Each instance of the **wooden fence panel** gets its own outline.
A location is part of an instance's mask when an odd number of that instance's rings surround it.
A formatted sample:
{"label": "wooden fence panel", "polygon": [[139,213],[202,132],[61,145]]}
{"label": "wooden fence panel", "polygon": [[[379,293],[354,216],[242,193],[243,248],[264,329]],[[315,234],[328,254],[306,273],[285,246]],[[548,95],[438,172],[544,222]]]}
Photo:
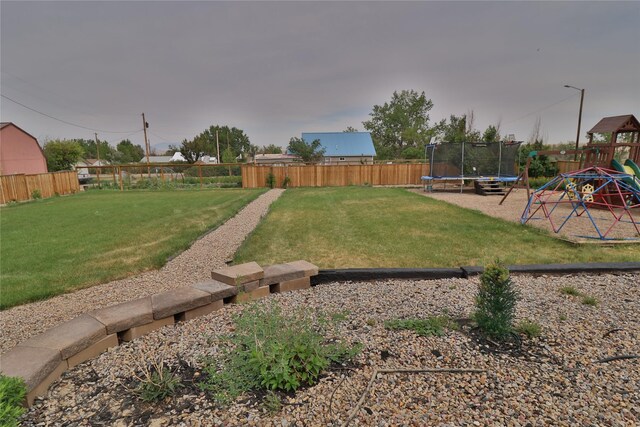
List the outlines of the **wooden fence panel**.
{"label": "wooden fence panel", "polygon": [[562,160],[558,160],[557,162],[558,172],[561,173],[566,173],[572,171],[574,171],[580,169],[580,161]]}
{"label": "wooden fence panel", "polygon": [[266,187],[267,176],[271,173],[275,176],[275,186],[281,187],[285,177],[290,177],[289,187],[321,187],[359,185],[421,185],[421,176],[428,175],[429,167],[425,164],[377,164],[373,165],[314,165],[302,166],[298,165],[288,166],[265,166],[243,165],[242,170],[242,188],[253,188]]}
{"label": "wooden fence panel", "polygon": [[12,175],[0,176],[0,204],[4,204],[12,201],[23,201],[30,200],[34,190],[38,190],[43,198],[51,197],[57,194],[62,195],[77,193],[80,189],[77,173],[74,171],[64,171],[60,172],[28,175]]}

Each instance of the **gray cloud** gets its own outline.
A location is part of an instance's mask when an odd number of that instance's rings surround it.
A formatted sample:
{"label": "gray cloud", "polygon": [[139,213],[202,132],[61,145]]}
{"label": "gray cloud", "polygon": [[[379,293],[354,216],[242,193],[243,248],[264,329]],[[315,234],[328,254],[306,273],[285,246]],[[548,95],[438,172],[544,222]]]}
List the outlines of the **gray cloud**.
{"label": "gray cloud", "polygon": [[[503,131],[527,139],[537,115],[531,113],[573,95],[563,84],[587,88],[582,129],[586,130],[603,116],[639,112],[640,38],[638,3],[515,3],[493,2],[415,3],[393,2],[305,3],[271,2],[218,3],[210,2],[73,2],[19,3],[1,2],[1,93],[56,117],[98,129],[125,130],[141,128],[140,113],[144,111],[151,125],[152,142],[176,141],[193,136],[212,124],[231,124],[246,130],[254,144],[286,144],[289,138],[303,131],[341,130],[350,125],[360,129],[373,105],[387,101],[394,90],[409,89],[424,90],[434,103],[433,120],[474,109],[479,129],[501,120]],[[63,125],[1,99],[2,121],[12,121],[39,137],[92,137],[92,132]],[[578,106],[578,92],[572,98],[540,112],[543,129],[552,143],[574,139]],[[117,141],[121,134],[100,134],[104,138]],[[131,137],[134,142],[142,143],[141,133]]]}

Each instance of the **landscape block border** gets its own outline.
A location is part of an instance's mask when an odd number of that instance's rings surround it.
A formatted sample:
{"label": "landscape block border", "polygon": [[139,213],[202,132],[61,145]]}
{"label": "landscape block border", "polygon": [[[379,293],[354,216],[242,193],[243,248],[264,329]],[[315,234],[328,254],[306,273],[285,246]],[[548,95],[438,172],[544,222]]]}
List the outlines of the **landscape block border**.
{"label": "landscape block border", "polygon": [[[209,314],[230,303],[252,301],[274,293],[303,289],[323,283],[351,281],[356,282],[392,279],[409,279],[428,280],[454,278],[466,279],[481,274],[485,268],[474,266],[464,266],[456,268],[395,268],[320,270],[314,265],[305,261],[293,261],[280,270],[290,272],[292,266],[300,272],[282,275],[279,282],[261,286],[249,292],[244,291],[244,284],[253,281],[258,281],[264,277],[263,270],[254,262],[245,266],[257,275],[251,280],[246,276],[235,286],[212,280],[196,283],[189,287],[184,287],[92,311],[65,322],[29,339],[0,355],[0,371],[7,375],[23,377],[27,386],[27,397],[24,405],[31,406],[37,397],[47,392],[49,386],[57,380],[65,370],[92,358],[124,341],[132,340],[159,328]],[[596,273],[619,273],[640,272],[640,262],[618,263],[538,264],[506,266],[512,274],[558,275]],[[231,271],[244,270],[244,266],[240,265]],[[139,312],[128,312],[135,307]],[[301,278],[291,279],[292,274]],[[273,281],[272,277],[263,283]]]}

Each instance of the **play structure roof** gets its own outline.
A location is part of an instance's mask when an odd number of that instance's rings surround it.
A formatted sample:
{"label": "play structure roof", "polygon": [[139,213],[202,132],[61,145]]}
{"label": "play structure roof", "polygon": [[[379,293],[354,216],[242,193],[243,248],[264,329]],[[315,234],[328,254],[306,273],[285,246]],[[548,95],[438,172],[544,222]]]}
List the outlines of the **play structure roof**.
{"label": "play structure roof", "polygon": [[640,122],[632,115],[623,115],[619,116],[606,117],[600,120],[592,129],[588,131],[588,134],[598,133],[621,132],[631,132],[640,131]]}
{"label": "play structure roof", "polygon": [[302,133],[302,138],[308,143],[318,139],[325,150],[325,157],[340,156],[375,156],[376,153],[371,136],[369,132],[318,132],[314,133]]}

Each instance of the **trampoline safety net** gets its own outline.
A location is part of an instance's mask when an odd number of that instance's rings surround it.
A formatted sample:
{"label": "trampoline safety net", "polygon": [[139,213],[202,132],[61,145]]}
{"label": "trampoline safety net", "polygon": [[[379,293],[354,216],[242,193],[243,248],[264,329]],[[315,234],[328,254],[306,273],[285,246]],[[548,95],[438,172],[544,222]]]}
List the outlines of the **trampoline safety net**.
{"label": "trampoline safety net", "polygon": [[430,176],[434,178],[455,177],[475,178],[488,177],[514,177],[518,175],[516,162],[518,150],[522,142],[462,143],[445,143],[431,144],[426,147],[427,162],[430,166]]}

